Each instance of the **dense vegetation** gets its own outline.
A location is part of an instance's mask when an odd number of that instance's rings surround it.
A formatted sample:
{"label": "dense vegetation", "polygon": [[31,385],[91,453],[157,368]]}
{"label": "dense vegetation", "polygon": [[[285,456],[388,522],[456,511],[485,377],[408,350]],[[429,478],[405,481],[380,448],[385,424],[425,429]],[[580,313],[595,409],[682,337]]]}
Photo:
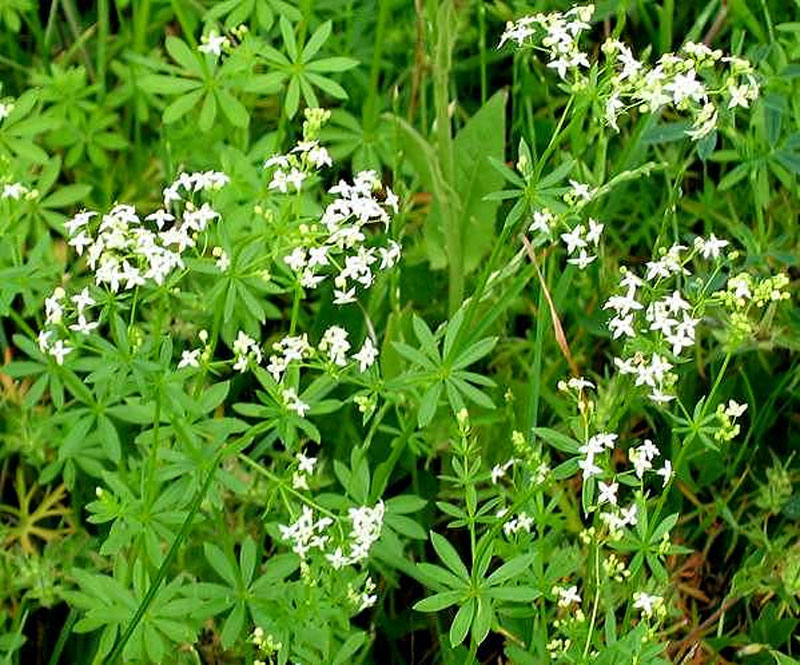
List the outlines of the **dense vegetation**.
{"label": "dense vegetation", "polygon": [[595,6],[544,0],[122,0],[91,3],[0,0],[0,664],[225,663],[300,665],[472,663],[642,665],[665,663],[798,664],[800,608],[800,363],[798,183],[800,160],[800,6],[796,0],[603,0]]}

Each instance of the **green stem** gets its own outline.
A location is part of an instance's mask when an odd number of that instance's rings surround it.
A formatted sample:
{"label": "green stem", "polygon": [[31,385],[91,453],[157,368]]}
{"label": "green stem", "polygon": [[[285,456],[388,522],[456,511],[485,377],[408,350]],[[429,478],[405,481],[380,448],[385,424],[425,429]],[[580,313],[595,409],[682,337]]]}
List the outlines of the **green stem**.
{"label": "green stem", "polygon": [[284,482],[284,481],[257,462],[253,460],[243,453],[239,453],[238,458],[257,472],[280,487],[281,490],[287,492],[303,503],[323,514],[335,520],[338,520],[338,516],[302,494]]}

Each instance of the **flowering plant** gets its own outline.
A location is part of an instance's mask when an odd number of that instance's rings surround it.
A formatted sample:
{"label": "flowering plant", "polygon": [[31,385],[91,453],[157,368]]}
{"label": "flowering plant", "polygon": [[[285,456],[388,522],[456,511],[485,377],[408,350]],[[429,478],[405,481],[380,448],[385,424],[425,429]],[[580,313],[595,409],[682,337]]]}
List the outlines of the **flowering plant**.
{"label": "flowering plant", "polygon": [[134,0],[84,14],[67,1],[54,6],[45,26],[32,2],[6,7],[2,20],[21,37],[0,42],[0,66],[19,60],[0,101],[0,379],[3,447],[0,453],[0,658],[3,662],[306,665],[398,662],[649,665],[702,659],[793,663],[791,634],[800,618],[796,433],[798,322],[793,287],[797,269],[796,22],[787,8],[763,2],[764,27],[751,11],[662,3],[654,25],[651,7],[580,6],[537,12],[486,3],[375,3],[375,16],[361,16],[351,4],[258,0],[159,7]]}

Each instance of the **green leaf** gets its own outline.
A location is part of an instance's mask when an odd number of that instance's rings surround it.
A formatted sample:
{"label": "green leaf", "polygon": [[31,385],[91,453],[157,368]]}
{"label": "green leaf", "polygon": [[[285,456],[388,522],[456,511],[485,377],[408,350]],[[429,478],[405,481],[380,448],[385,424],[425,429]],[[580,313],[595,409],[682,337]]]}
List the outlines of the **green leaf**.
{"label": "green leaf", "polygon": [[439,359],[438,346],[430,329],[422,318],[415,314],[412,319],[412,325],[416,336],[421,346],[422,351],[436,363]]}
{"label": "green leaf", "polygon": [[233,126],[243,128],[247,127],[249,123],[249,115],[244,105],[224,88],[217,88],[216,91],[220,107],[223,113]]}
{"label": "green leaf", "polygon": [[359,61],[345,57],[330,57],[313,61],[306,65],[306,71],[311,72],[324,73],[341,72],[346,71],[355,67],[359,64]]}
{"label": "green leaf", "polygon": [[174,60],[183,67],[199,77],[202,77],[203,71],[196,54],[180,39],[174,36],[168,36],[165,41],[165,46],[167,51]]}
{"label": "green leaf", "polygon": [[329,20],[320,25],[312,35],[304,47],[299,61],[306,63],[316,54],[331,34],[332,26],[332,22]]}
{"label": "green leaf", "polygon": [[238,587],[237,576],[235,571],[228,558],[218,546],[208,542],[204,543],[204,550],[205,556],[208,562],[217,573],[234,589]]}
{"label": "green leaf", "polygon": [[453,145],[454,152],[455,178],[454,186],[460,202],[460,231],[463,242],[464,273],[468,273],[475,269],[493,244],[495,219],[500,201],[485,200],[485,196],[503,187],[503,177],[490,167],[488,157],[503,160],[505,152],[505,127],[507,92],[501,89],[491,97],[474,116],[470,118],[455,138]]}
{"label": "green leaf", "polygon": [[285,108],[287,115],[290,119],[294,117],[297,112],[299,106],[300,84],[297,76],[293,76],[290,80],[285,100]]}
{"label": "green leaf", "polygon": [[464,581],[469,581],[469,574],[467,570],[454,547],[450,544],[448,540],[435,532],[431,531],[431,541],[437,554],[444,564],[456,575]]}
{"label": "green leaf", "polygon": [[419,601],[413,606],[413,609],[420,612],[436,612],[455,604],[460,601],[463,596],[463,591],[459,590],[447,591],[430,596]]}
{"label": "green leaf", "polygon": [[539,427],[533,428],[534,434],[542,438],[550,445],[558,450],[572,454],[578,454],[580,446],[579,442],[564,434],[552,429]]}
{"label": "green leaf", "polygon": [[180,95],[200,87],[203,83],[199,80],[193,79],[185,79],[174,76],[151,74],[137,79],[137,85],[146,92],[165,95]]}
{"label": "green leaf", "polygon": [[450,628],[449,636],[452,648],[460,645],[464,640],[472,622],[475,611],[476,599],[470,598],[465,604],[461,606],[456,615]]}
{"label": "green leaf", "polygon": [[230,648],[234,643],[241,632],[244,625],[245,613],[245,606],[243,602],[238,602],[226,619],[221,632],[220,636],[222,647],[226,649]]}
{"label": "green leaf", "polygon": [[298,49],[292,25],[283,14],[280,18],[279,24],[286,51],[290,59],[294,62],[298,62]]}
{"label": "green leaf", "polygon": [[350,636],[342,645],[333,661],[333,665],[343,665],[348,662],[367,640],[367,635],[362,630]]}
{"label": "green leaf", "polygon": [[520,575],[529,568],[535,557],[535,554],[526,554],[515,557],[502,565],[488,577],[486,581],[489,586],[497,586],[510,579]]}
{"label": "green leaf", "polygon": [[198,121],[198,125],[201,131],[208,132],[213,125],[216,114],[216,99],[215,95],[211,93],[206,93]]}
{"label": "green leaf", "polygon": [[178,120],[198,104],[204,93],[204,90],[198,90],[185,94],[178,98],[165,108],[161,118],[165,124],[170,124]]}
{"label": "green leaf", "polygon": [[475,643],[479,645],[484,641],[488,634],[491,627],[492,611],[492,604],[489,598],[482,596],[477,599],[477,608],[472,625],[472,637]]}
{"label": "green leaf", "polygon": [[427,389],[422,398],[417,417],[418,421],[418,426],[421,428],[427,426],[432,420],[437,408],[442,389],[442,382],[436,382]]}
{"label": "green leaf", "polygon": [[515,587],[493,587],[486,590],[485,595],[493,599],[501,601],[512,602],[527,603],[532,602],[542,595],[536,588],[528,586],[517,586]]}

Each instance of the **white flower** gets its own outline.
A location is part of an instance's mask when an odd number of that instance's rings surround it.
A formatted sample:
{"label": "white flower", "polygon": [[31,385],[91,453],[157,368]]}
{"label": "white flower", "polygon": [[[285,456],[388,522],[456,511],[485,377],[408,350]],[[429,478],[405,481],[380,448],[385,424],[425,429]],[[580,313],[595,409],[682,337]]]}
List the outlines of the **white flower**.
{"label": "white flower", "polygon": [[533,220],[529,227],[529,231],[534,232],[538,231],[548,235],[549,233],[554,219],[552,214],[548,209],[544,208],[544,209],[535,210],[533,214]]}
{"label": "white flower", "polygon": [[359,362],[359,370],[363,372],[372,365],[379,354],[370,337],[367,337],[360,351],[352,356],[353,359]]}
{"label": "white flower", "polygon": [[164,209],[159,209],[145,217],[145,220],[154,222],[157,226],[160,231],[167,222],[171,222],[175,220],[175,217]]}
{"label": "white flower", "polygon": [[310,490],[307,482],[307,477],[303,473],[298,470],[293,473],[292,478],[292,488],[296,490]]}
{"label": "white flower", "polygon": [[672,477],[673,473],[672,465],[670,460],[665,460],[664,465],[662,468],[656,471],[656,474],[663,478],[663,485],[664,487],[668,484]]}
{"label": "white flower", "polygon": [[37,337],[37,343],[40,350],[44,353],[49,349],[49,338],[53,335],[52,331],[41,330]]}
{"label": "white flower", "polygon": [[58,339],[48,350],[49,354],[54,357],[58,365],[63,365],[65,356],[72,352],[72,348],[64,344],[63,340]]}
{"label": "white flower", "polygon": [[578,257],[571,258],[566,261],[569,263],[575,265],[581,270],[585,269],[589,265],[597,258],[595,255],[588,255],[585,249],[581,249]]}
{"label": "white flower", "polygon": [[217,58],[221,56],[223,48],[224,48],[230,45],[230,40],[226,37],[218,34],[216,30],[211,30],[208,34],[202,38],[203,43],[197,49],[203,53],[212,54]]}
{"label": "white flower", "polygon": [[78,213],[70,220],[69,220],[64,224],[67,231],[70,236],[74,235],[76,230],[86,225],[91,219],[97,215],[97,213],[88,211],[83,211]]}
{"label": "white flower", "polygon": [[303,452],[299,452],[296,457],[298,464],[298,470],[302,473],[313,474],[314,468],[317,462],[317,458],[311,457],[306,456]]}
{"label": "white flower", "polygon": [[82,313],[85,308],[89,306],[93,306],[95,303],[94,299],[90,296],[88,287],[85,287],[80,293],[76,295],[71,298],[77,309],[79,313]]}
{"label": "white flower", "polygon": [[569,181],[571,188],[571,195],[577,200],[590,201],[596,191],[587,184],[581,183],[575,180],[571,179]]}
{"label": "white flower", "polygon": [[650,618],[663,602],[663,598],[656,595],[650,595],[644,592],[638,591],[633,593],[634,603],[634,608],[641,610],[643,615]]}
{"label": "white flower", "polygon": [[491,473],[491,480],[492,484],[496,484],[505,476],[506,470],[504,466],[499,464],[493,466]]}
{"label": "white flower", "polygon": [[706,90],[704,84],[696,79],[696,73],[694,69],[690,69],[686,74],[676,74],[674,78],[671,82],[664,86],[665,91],[672,93],[673,102],[677,105],[684,100],[689,99],[696,102],[702,101],[706,96]]}
{"label": "white flower", "polygon": [[743,108],[749,108],[749,96],[750,90],[748,84],[743,84],[738,86],[729,84],[728,91],[730,95],[730,100],[728,105],[728,109],[733,109],[739,106]]}
{"label": "white flower", "polygon": [[612,333],[613,339],[618,339],[622,334],[632,338],[636,336],[633,326],[633,314],[630,314],[624,317],[613,317],[609,323],[609,329]]}
{"label": "white flower", "polygon": [[586,237],[587,242],[593,243],[595,246],[599,243],[604,228],[604,224],[598,222],[591,217],[588,222],[588,230]]}
{"label": "white flower", "polygon": [[635,504],[631,504],[628,508],[623,508],[620,515],[622,526],[627,525],[636,526],[638,521],[637,516],[637,507]]}
{"label": "white flower", "polygon": [[581,603],[581,598],[577,590],[577,586],[574,585],[568,588],[556,587],[555,591],[559,597],[558,604],[559,607],[567,607],[574,603],[580,605]]}
{"label": "white flower", "polygon": [[744,414],[748,407],[747,403],[743,404],[739,404],[731,398],[725,410],[725,414],[731,418],[737,418]]}
{"label": "white flower", "polygon": [[91,322],[86,319],[81,313],[78,318],[78,323],[70,325],[69,328],[74,331],[83,334],[87,334],[98,327],[99,323],[96,321]]}
{"label": "white flower", "polygon": [[288,255],[284,257],[284,262],[294,271],[298,272],[306,266],[306,251],[301,247],[297,247]]}
{"label": "white flower", "polygon": [[561,238],[567,246],[567,250],[568,254],[572,254],[577,248],[584,248],[587,246],[587,242],[583,239],[584,229],[584,225],[578,225],[568,233],[561,234]]}
{"label": "white flower", "polygon": [[334,289],[334,304],[341,305],[352,303],[356,302],[355,293],[355,286],[349,290],[339,289]]}
{"label": "white flower", "polygon": [[728,246],[728,241],[719,239],[712,233],[706,241],[704,238],[698,236],[695,240],[695,245],[705,259],[711,258],[716,259],[720,256],[721,250]]}
{"label": "white flower", "polygon": [[308,404],[300,400],[295,390],[291,388],[288,388],[283,390],[283,397],[286,408],[296,413],[299,417],[304,418],[310,407]]}
{"label": "white flower", "polygon": [[328,247],[323,246],[321,247],[313,247],[309,249],[307,265],[311,268],[318,266],[326,266],[329,264],[328,255]]}
{"label": "white flower", "polygon": [[599,494],[598,503],[601,505],[605,503],[608,503],[615,506],[617,505],[617,494],[619,486],[617,482],[613,482],[609,484],[604,483],[603,481],[599,481],[598,484]]}
{"label": "white flower", "polygon": [[567,385],[570,389],[581,390],[587,388],[595,389],[595,385],[590,381],[584,377],[573,377],[568,380]]}
{"label": "white flower", "polygon": [[602,475],[603,470],[594,463],[592,458],[587,457],[586,459],[582,459],[578,461],[578,467],[583,471],[584,479],[585,481],[592,477]]}
{"label": "white flower", "polygon": [[341,547],[337,547],[335,551],[331,554],[326,554],[325,556],[328,561],[334,569],[338,570],[349,564],[349,559],[345,556]]}
{"label": "white flower", "polygon": [[68,241],[69,245],[75,248],[76,252],[80,257],[83,253],[84,249],[92,244],[93,240],[82,230],[79,234],[75,236]]}
{"label": "white flower", "polygon": [[199,368],[199,357],[201,353],[202,349],[195,349],[193,350],[185,350],[182,352],[181,359],[178,364],[178,369],[189,367]]}

